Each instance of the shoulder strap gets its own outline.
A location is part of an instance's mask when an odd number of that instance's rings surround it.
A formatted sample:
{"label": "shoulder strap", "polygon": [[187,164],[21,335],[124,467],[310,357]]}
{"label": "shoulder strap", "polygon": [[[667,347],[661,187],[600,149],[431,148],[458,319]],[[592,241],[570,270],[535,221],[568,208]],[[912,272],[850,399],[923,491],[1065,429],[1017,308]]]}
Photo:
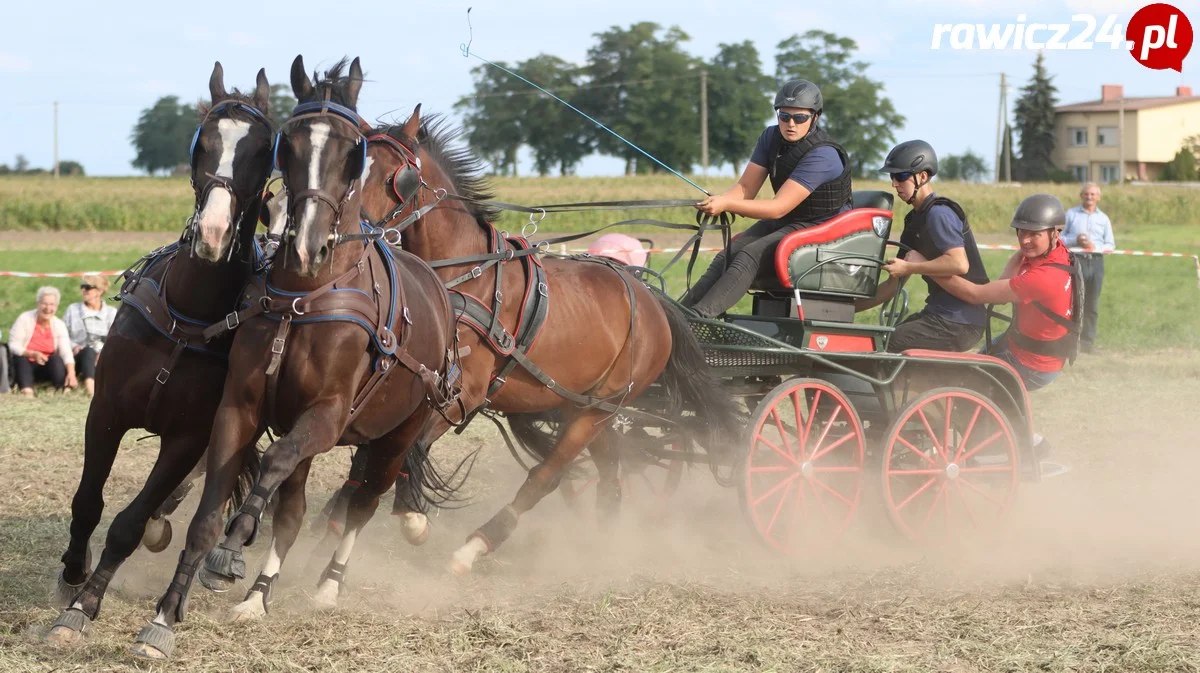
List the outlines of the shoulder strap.
{"label": "shoulder strap", "polygon": [[1032,300],[1031,304],[1056,323],[1061,326],[1068,329],[1071,334],[1080,334],[1080,328],[1074,324],[1074,323],[1053,311],[1040,302]]}

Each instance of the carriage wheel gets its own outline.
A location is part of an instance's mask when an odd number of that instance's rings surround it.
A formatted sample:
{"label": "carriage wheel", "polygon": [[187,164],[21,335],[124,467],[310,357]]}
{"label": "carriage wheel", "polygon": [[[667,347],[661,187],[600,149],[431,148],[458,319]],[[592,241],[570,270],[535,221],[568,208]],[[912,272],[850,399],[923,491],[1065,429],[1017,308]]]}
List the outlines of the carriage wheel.
{"label": "carriage wheel", "polygon": [[888,431],[885,441],[882,476],[885,504],[894,523],[901,532],[913,541],[945,541],[970,531],[989,531],[1002,521],[1014,502],[1018,480],[1018,455],[1014,434],[1003,414],[994,403],[974,391],[958,388],[938,388],[921,394],[903,409]]}
{"label": "carriage wheel", "polygon": [[861,422],[846,396],[835,386],[817,379],[791,379],[779,385],[758,405],[749,448],[738,484],[743,508],[760,539],[773,550],[789,554],[798,554],[836,539],[852,521],[860,501],[864,462],[864,442]]}
{"label": "carriage wheel", "polygon": [[[641,518],[652,520],[660,518],[667,512],[672,498],[678,489],[684,472],[685,462],[680,460],[659,458],[645,453],[635,448],[628,448],[620,451],[620,480],[623,503],[628,506],[621,508],[635,510]],[[571,509],[582,515],[595,509],[597,477],[594,465],[590,461],[564,476],[560,483],[559,489]],[[683,451],[683,444],[678,439],[665,444],[665,448],[674,451]]]}

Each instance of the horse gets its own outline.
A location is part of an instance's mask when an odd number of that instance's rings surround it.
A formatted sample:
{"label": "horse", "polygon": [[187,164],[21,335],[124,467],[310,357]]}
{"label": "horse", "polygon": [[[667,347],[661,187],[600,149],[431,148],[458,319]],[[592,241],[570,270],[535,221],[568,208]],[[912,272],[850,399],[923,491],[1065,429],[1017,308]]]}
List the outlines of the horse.
{"label": "horse", "polygon": [[[705,427],[692,429],[717,464],[726,459],[742,433],[743,412],[709,372],[701,348],[681,309],[667,296],[655,293],[620,264],[596,258],[538,258],[536,246],[520,238],[504,239],[493,224],[497,211],[486,203],[491,197],[477,156],[451,144],[458,135],[437,116],[422,122],[419,104],[404,124],[374,128],[368,149],[363,205],[377,230],[392,232],[406,250],[431,263],[449,288],[456,311],[462,314],[462,405],[473,413],[485,407],[504,413],[529,413],[560,409],[565,423],[561,439],[529,473],[512,502],[472,533],[452,557],[449,570],[460,575],[469,572],[479,555],[492,552],[514,532],[519,518],[556,487],[563,470],[588,446],[599,475],[598,500],[605,517],[611,521],[621,502],[615,432],[608,426],[616,413],[635,414],[622,407],[658,380],[676,409],[688,404]],[[417,440],[425,448],[452,426],[447,419],[434,419],[428,432]],[[403,490],[397,485],[397,510]]]}
{"label": "horse", "polygon": [[[347,531],[320,579],[317,601],[337,600],[355,538],[402,469],[405,452],[434,416],[448,413],[455,397],[454,316],[439,277],[422,261],[362,232],[358,218],[368,125],[354,111],[363,79],[358,58],[343,77],[344,59],[313,83],[299,55],[292,65],[291,80],[298,104],[276,141],[277,158],[289,196],[289,223],[271,270],[246,288],[243,307],[229,321],[238,324],[230,354],[229,371],[210,442],[204,491],[174,577],[156,607],[156,617],[139,633],[131,654],[158,660],[172,654],[175,623],[184,620],[190,583],[207,554],[202,581],[230,582],[244,574],[243,547],[253,543],[268,499],[277,498],[273,519],[274,545],[241,610],[264,612],[281,565],[299,530],[306,506],[304,488],[312,458],[340,443],[367,444],[369,474],[350,502]],[[214,549],[222,524],[219,505],[234,488],[239,455],[264,423],[281,434],[262,455],[260,473],[248,497],[226,527],[222,543]]]}
{"label": "horse", "polygon": [[[170,526],[164,519],[156,530],[146,531],[148,520],[197,465],[205,450],[225,379],[229,339],[205,343],[199,329],[221,319],[235,305],[258,260],[253,238],[260,211],[261,191],[269,173],[273,133],[268,117],[269,83],[260,69],[253,94],[226,93],[222,65],[217,61],[209,81],[211,104],[202,107],[190,154],[195,208],[178,242],[148,254],[125,273],[120,295],[122,303],[112,326],[96,374],[96,390],[86,420],[84,466],[73,500],[70,536],[56,590],[56,601],[65,607],[45,638],[56,645],[78,642],[98,615],[103,597],[115,572],[142,540],[153,552],[165,549],[170,540]],[[133,428],[143,428],[162,437],[159,455],[141,491],[112,521],[97,568],[91,573],[90,537],[99,523],[104,505],[103,490],[123,436]],[[251,449],[232,467],[245,483],[257,470],[257,454]],[[237,504],[246,487],[233,494]]]}

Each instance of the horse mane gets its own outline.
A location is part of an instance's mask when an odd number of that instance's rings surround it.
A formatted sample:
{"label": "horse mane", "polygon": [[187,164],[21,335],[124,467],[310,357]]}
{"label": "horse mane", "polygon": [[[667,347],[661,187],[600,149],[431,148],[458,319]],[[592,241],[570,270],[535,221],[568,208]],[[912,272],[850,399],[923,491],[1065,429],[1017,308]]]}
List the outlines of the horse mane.
{"label": "horse mane", "polygon": [[[491,224],[500,214],[499,209],[482,205],[478,202],[492,200],[495,195],[489,182],[485,176],[485,164],[467,146],[455,143],[462,135],[462,129],[455,127],[443,114],[435,113],[422,118],[417,140],[420,145],[448,175],[458,194],[471,201],[464,202],[468,210],[481,224]],[[375,132],[385,134],[401,143],[408,140],[401,135],[403,124],[379,127]]]}
{"label": "horse mane", "polygon": [[328,91],[330,102],[349,107],[346,88],[350,80],[349,76],[344,73],[348,65],[348,57],[344,57],[331,66],[322,77],[318,71],[314,70],[312,95],[305,100],[297,101],[301,103],[325,100],[325,92]]}
{"label": "horse mane", "polygon": [[[232,100],[258,110],[253,94],[246,94],[235,88],[233,91],[228,93],[223,100]],[[198,120],[203,121],[215,104],[222,101],[211,101],[209,102],[200,102],[197,106]],[[240,114],[247,114],[243,111],[239,111]],[[259,111],[268,114],[266,110]]]}

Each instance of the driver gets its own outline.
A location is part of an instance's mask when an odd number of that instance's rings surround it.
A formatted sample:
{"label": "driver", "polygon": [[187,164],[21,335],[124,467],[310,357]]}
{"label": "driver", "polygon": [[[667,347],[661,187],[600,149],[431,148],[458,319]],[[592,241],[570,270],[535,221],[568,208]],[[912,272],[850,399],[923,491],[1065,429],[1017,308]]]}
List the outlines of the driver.
{"label": "driver", "polygon": [[[711,216],[727,212],[760,220],[741,233],[729,246],[729,259],[723,250],[680,302],[706,319],[719,316],[737,303],[751,287],[763,262],[769,260],[780,240],[789,233],[823,222],[852,207],[851,166],[847,152],[817,124],[823,110],[822,94],[816,85],[806,80],[799,79],[786,82],[775,97],[774,106],[779,123],[764,130],[739,181],[724,193],[706,198],[695,207]],[[768,177],[775,194],[771,200],[755,200]]]}
{"label": "driver", "polygon": [[[925,307],[896,327],[888,342],[887,351],[897,353],[916,348],[961,352],[971,349],[984,335],[986,316],[984,307],[971,305],[948,292],[932,279],[936,276],[956,276],[973,283],[987,283],[988,277],[964,211],[957,203],[934,192],[930,183],[937,170],[937,157],[931,145],[923,140],[911,140],[899,144],[890,151],[880,171],[890,174],[892,185],[898,196],[913,208],[906,216],[900,242],[907,247],[883,267],[891,276],[880,286],[875,299],[856,301],[856,309],[861,311],[887,301],[897,292],[901,278],[918,274],[924,276],[929,292]],[[921,254],[921,261],[908,260],[908,248]]]}

